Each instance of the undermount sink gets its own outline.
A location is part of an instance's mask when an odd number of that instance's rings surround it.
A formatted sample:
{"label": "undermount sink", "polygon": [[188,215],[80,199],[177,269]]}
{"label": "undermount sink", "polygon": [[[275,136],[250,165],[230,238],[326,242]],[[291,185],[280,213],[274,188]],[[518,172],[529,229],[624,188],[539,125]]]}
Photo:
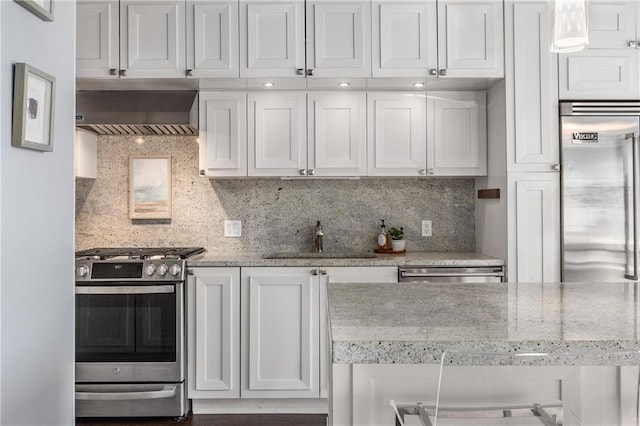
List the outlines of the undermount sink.
{"label": "undermount sink", "polygon": [[334,252],[323,252],[319,253],[313,252],[280,252],[278,253],[271,253],[263,256],[264,259],[323,259],[329,258],[346,259],[375,258],[375,253],[356,253]]}

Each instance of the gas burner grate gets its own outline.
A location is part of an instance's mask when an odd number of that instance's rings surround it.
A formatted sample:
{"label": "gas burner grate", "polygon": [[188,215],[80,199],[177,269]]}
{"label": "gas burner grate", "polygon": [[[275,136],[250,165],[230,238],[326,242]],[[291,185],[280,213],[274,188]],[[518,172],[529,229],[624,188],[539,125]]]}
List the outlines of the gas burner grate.
{"label": "gas burner grate", "polygon": [[112,248],[93,248],[76,252],[76,258],[93,258],[103,260],[119,257],[125,257],[131,259],[148,259],[153,257],[172,258],[185,259],[207,251],[202,247],[130,247],[118,248],[114,247]]}

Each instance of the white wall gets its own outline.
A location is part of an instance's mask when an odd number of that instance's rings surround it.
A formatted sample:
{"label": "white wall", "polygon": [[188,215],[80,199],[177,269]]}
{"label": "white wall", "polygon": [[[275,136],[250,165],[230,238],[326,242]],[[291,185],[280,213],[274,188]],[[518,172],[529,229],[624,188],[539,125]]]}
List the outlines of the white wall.
{"label": "white wall", "polygon": [[[73,261],[74,257],[74,192],[73,159],[75,93],[75,2],[71,0],[55,0],[54,22],[44,22],[13,1],[0,0],[0,190],[0,304],[0,344],[1,352],[0,385],[3,391],[0,398],[0,425],[73,425],[74,335]],[[46,153],[11,147],[12,67],[13,62],[25,62],[56,77],[54,137],[54,152]]]}

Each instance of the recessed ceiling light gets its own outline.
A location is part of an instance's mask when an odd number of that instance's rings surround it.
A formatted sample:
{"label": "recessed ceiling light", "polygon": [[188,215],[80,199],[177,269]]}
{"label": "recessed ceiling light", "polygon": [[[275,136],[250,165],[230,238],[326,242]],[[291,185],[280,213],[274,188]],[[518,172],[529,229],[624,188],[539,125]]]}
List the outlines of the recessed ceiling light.
{"label": "recessed ceiling light", "polygon": [[426,85],[422,82],[415,82],[417,83],[413,83],[413,86],[417,88],[420,88],[425,86]]}
{"label": "recessed ceiling light", "polygon": [[264,85],[262,86],[267,87],[274,87],[274,83],[272,82],[266,82],[262,84]]}
{"label": "recessed ceiling light", "polygon": [[341,87],[349,87],[350,85],[350,83],[348,82],[341,82],[337,84]]}
{"label": "recessed ceiling light", "polygon": [[142,144],[146,141],[141,137],[139,137],[134,140],[136,144]]}

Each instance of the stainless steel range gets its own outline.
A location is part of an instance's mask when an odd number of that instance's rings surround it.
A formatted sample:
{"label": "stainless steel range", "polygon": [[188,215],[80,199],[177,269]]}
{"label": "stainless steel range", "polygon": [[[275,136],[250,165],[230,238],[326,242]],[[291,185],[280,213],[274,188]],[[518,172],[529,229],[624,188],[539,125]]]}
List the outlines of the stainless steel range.
{"label": "stainless steel range", "polygon": [[185,294],[186,259],[203,252],[205,248],[98,248],[76,252],[76,398],[76,417],[183,417],[188,413],[185,380]]}

